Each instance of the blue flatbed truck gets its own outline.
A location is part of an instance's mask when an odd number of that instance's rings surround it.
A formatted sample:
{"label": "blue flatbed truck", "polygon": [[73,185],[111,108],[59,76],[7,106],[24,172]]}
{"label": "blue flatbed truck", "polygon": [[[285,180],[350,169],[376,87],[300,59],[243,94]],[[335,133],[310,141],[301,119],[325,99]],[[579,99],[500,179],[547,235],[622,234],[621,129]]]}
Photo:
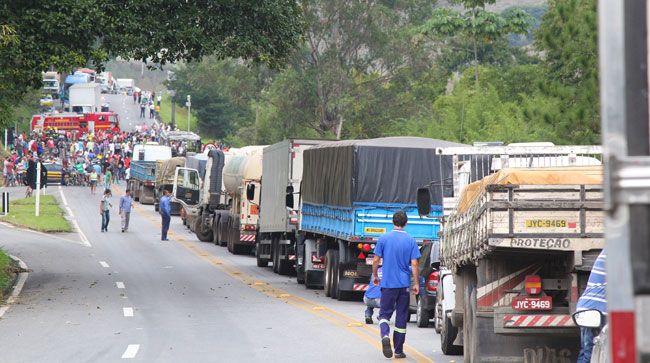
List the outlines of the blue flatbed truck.
{"label": "blue flatbed truck", "polygon": [[378,139],[343,141],[314,146],[304,151],[303,179],[301,183],[300,220],[296,250],[297,259],[296,266],[297,280],[308,288],[324,288],[326,295],[341,300],[349,299],[367,289],[372,269],[372,259],[375,245],[380,236],[392,230],[392,215],[399,210],[404,210],[410,218],[405,230],[420,244],[437,236],[443,214],[442,195],[433,196],[430,217],[419,217],[416,202],[417,189],[436,181],[441,185],[443,180],[452,178],[452,159],[434,154],[433,150],[443,147],[460,145],[446,141],[413,137],[392,137]]}

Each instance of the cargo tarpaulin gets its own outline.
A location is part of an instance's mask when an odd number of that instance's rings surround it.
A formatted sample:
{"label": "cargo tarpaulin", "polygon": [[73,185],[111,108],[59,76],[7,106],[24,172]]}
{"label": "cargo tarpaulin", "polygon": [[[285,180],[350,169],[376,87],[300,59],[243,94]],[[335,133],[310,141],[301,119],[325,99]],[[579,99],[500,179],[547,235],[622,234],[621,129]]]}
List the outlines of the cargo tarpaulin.
{"label": "cargo tarpaulin", "polygon": [[452,179],[452,160],[450,156],[440,156],[435,153],[435,148],[463,145],[440,140],[412,137],[392,137],[366,140],[356,140],[335,142],[313,147],[304,152],[304,166],[302,188],[303,201],[313,204],[349,207],[354,203],[415,204],[417,189],[432,184],[433,204],[442,205],[443,184],[451,185],[448,181]]}

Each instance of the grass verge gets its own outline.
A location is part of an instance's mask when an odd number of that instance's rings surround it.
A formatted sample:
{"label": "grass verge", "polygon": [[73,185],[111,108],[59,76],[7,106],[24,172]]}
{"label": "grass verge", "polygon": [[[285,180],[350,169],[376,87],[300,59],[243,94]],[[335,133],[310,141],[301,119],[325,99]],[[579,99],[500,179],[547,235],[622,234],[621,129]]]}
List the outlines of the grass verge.
{"label": "grass verge", "polygon": [[[168,94],[164,94],[162,98],[161,103],[160,117],[163,122],[167,123],[171,123],[171,98]],[[187,130],[187,108],[176,105],[175,112],[175,118],[176,126],[181,130]],[[198,134],[197,129],[198,121],[196,115],[192,112],[190,119],[190,130]]]}
{"label": "grass verge", "polygon": [[34,216],[35,208],[35,197],[14,200],[10,204],[9,215],[4,217],[0,217],[0,221],[42,232],[72,232],[72,227],[69,221],[65,219],[63,211],[54,197],[50,195],[41,195],[40,202],[40,213],[39,217]]}
{"label": "grass verge", "polygon": [[1,250],[0,251],[0,300],[3,300],[5,293],[11,286],[14,279],[15,275],[11,268],[12,266],[12,261],[8,255]]}

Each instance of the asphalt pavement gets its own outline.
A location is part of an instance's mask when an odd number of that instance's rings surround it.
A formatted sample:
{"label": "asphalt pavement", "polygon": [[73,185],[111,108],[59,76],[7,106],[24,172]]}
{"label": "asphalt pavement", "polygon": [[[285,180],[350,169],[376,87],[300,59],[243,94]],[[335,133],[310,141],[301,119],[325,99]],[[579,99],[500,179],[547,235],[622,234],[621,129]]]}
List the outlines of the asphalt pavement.
{"label": "asphalt pavement", "polygon": [[[341,302],[325,297],[323,290],[307,290],[293,278],[274,274],[270,268],[257,268],[253,256],[233,256],[225,248],[201,242],[182,225],[179,217],[173,217],[169,241],[160,241],[160,218],[152,206],[134,205],[129,232],[120,232],[117,203],[125,188],[124,182],[114,187],[112,218],[107,233],[100,232],[99,195],[91,195],[89,189],[81,187],[50,187],[48,191],[59,199],[68,216],[79,228],[75,233],[53,236],[0,225],[0,247],[23,260],[31,270],[19,299],[0,320],[0,362],[116,362],[124,359],[146,362],[240,362],[257,361],[274,362],[387,361],[382,357],[377,326],[363,324],[364,305],[358,301]],[[445,357],[440,351],[439,337],[432,328],[418,328],[413,322],[408,325],[406,361],[424,361],[447,362],[460,361],[463,357]],[[132,99],[109,95],[112,106],[133,110]],[[141,120],[122,117],[122,125]],[[23,190],[15,187],[9,191],[18,197]]]}

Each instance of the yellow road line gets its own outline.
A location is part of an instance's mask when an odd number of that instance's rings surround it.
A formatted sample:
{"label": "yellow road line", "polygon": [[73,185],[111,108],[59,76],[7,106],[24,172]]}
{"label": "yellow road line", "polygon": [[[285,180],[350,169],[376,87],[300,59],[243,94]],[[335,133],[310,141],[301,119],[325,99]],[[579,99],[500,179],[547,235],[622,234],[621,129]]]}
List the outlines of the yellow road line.
{"label": "yellow road line", "polygon": [[[379,330],[369,326],[345,314],[339,312],[306,299],[293,295],[285,291],[272,286],[268,283],[262,282],[253,276],[238,270],[231,264],[220,259],[206,251],[197,247],[170,228],[168,235],[177,241],[181,245],[200,258],[205,260],[209,263],[250,288],[268,296],[278,299],[324,319],[350,332],[366,342],[380,351],[382,350],[379,338]],[[417,362],[434,362],[414,348],[405,344],[404,349],[408,357],[413,359]],[[134,208],[137,213],[156,226],[159,225],[159,221],[144,211],[139,208]],[[116,186],[116,189],[122,189]]]}

